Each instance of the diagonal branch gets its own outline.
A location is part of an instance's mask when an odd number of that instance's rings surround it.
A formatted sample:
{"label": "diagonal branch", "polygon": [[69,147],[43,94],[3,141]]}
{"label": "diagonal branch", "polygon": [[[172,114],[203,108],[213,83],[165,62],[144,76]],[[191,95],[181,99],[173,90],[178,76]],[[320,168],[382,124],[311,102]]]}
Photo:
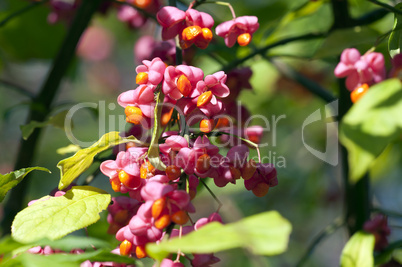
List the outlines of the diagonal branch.
{"label": "diagonal branch", "polygon": [[337,98],[330,92],[324,88],[322,87],[317,83],[309,79],[289,66],[282,62],[277,61],[273,61],[271,60],[270,62],[275,65],[277,70],[283,75],[288,78],[297,82],[303,86],[309,91],[323,100],[328,103],[335,101]]}
{"label": "diagonal branch", "polygon": [[49,1],[50,0],[40,0],[42,1],[33,2],[26,6],[10,14],[0,22],[0,27],[4,26],[11,20],[16,17],[40,5]]}
{"label": "diagonal branch", "polygon": [[[51,69],[41,90],[33,102],[38,105],[40,109],[31,110],[28,120],[43,121],[51,111],[50,107],[55,97],[62,79],[67,69],[75,54],[75,49],[82,33],[87,26],[93,15],[104,0],[84,0],[78,9],[74,19],[65,39],[54,61]],[[15,216],[23,207],[29,180],[24,179],[19,185],[12,190],[4,207],[4,212],[5,216],[1,224],[3,231],[3,235],[10,233],[12,222]],[[34,154],[41,133],[41,129],[35,129],[30,138],[26,140],[22,140],[15,165],[15,169],[20,169],[25,167],[32,166]]]}
{"label": "diagonal branch", "polygon": [[385,3],[375,0],[368,0],[369,2],[373,2],[372,3],[382,7],[385,9],[386,9],[394,13],[396,13],[400,15],[402,15],[402,10],[396,8]]}
{"label": "diagonal branch", "polygon": [[309,246],[305,253],[295,266],[299,267],[303,266],[308,259],[314,251],[317,246],[319,243],[330,235],[334,233],[334,232],[345,224],[345,220],[339,218],[322,230],[313,240]]}
{"label": "diagonal branch", "polygon": [[296,41],[302,41],[314,39],[319,39],[323,38],[328,34],[326,33],[308,33],[310,34],[306,34],[289,38],[283,39],[258,49],[246,56],[242,58],[235,60],[231,62],[227,65],[223,67],[223,71],[227,72],[248,60],[258,55],[263,55],[267,53],[270,49]]}

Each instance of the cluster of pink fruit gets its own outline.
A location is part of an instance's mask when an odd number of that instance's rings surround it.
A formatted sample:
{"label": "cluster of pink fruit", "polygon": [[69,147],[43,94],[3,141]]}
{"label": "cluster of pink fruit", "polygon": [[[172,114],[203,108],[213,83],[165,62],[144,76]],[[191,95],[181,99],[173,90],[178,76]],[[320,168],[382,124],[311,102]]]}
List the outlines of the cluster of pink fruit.
{"label": "cluster of pink fruit", "polygon": [[[169,66],[162,58],[173,58],[163,55],[144,61],[136,69],[136,80],[138,88],[121,93],[117,101],[125,109],[126,121],[142,128],[149,129],[156,123],[173,128],[177,122],[180,130],[162,132],[159,137],[157,165],[153,166],[155,156],[151,161],[148,145],[129,144],[117,154],[116,160],[107,160],[101,164],[101,170],[109,179],[114,192],[129,193],[129,197],[123,196],[114,199],[114,204],[109,207],[109,233],[115,233],[120,243],[120,254],[142,258],[147,256],[145,245],[151,242],[158,242],[167,235],[171,237],[184,235],[212,221],[223,222],[217,212],[195,222],[188,215],[196,211],[191,201],[197,195],[197,187],[201,180],[212,178],[217,187],[222,187],[241,178],[245,179],[245,187],[259,197],[264,196],[270,188],[278,184],[276,168],[271,164],[264,164],[249,158],[249,149],[247,145],[240,143],[230,147],[226,155],[222,155],[218,146],[211,144],[208,135],[215,129],[225,130],[233,113],[231,106],[241,90],[238,85],[250,88],[248,79],[251,75],[250,69],[240,69],[229,74],[231,81],[227,83],[228,75],[222,71],[206,76],[200,68],[188,65]],[[167,40],[177,37],[182,50],[194,46],[205,49],[213,37],[211,28],[215,22],[209,14],[195,10],[190,7],[186,12],[173,7],[163,7],[157,14],[157,19],[162,27],[162,40]],[[241,45],[247,45],[258,26],[257,17],[245,16],[217,25],[216,34],[223,37],[227,46],[232,47],[236,41]],[[208,266],[220,260],[212,254],[199,255],[195,254],[191,260],[192,266]],[[258,142],[263,131],[257,127],[250,127],[243,130],[249,140]],[[175,261],[166,258],[160,266],[182,266],[180,252]],[[199,123],[199,127],[193,132],[188,127]],[[160,121],[155,121],[155,116],[160,116]],[[174,225],[178,225],[180,229],[173,229]],[[161,116],[155,110],[161,110]]]}
{"label": "cluster of pink fruit", "polygon": [[[167,43],[166,49],[155,51],[149,51],[149,56],[159,53],[157,57],[145,59],[136,69],[137,89],[126,91],[119,95],[118,103],[125,108],[126,122],[133,124],[132,131],[154,128],[165,127],[162,133],[154,131],[151,139],[158,142],[144,145],[129,143],[118,153],[115,160],[104,161],[99,168],[108,177],[113,191],[129,195],[113,198],[113,204],[108,207],[109,234],[114,234],[121,243],[117,253],[138,258],[148,257],[144,246],[151,242],[158,242],[166,236],[180,237],[213,221],[223,222],[217,210],[208,217],[194,222],[188,214],[196,212],[192,202],[197,193],[197,185],[210,177],[219,188],[244,178],[245,187],[259,197],[266,195],[270,187],[278,185],[276,169],[273,165],[249,158],[249,145],[260,141],[262,130],[260,126],[244,127],[243,121],[249,114],[243,106],[239,109],[234,108],[236,99],[242,89],[252,87],[248,81],[252,73],[249,68],[236,69],[227,74],[221,71],[205,76],[201,69],[190,65],[181,64],[164,59],[172,59],[172,43]],[[187,49],[194,45],[199,48],[205,49],[213,38],[211,29],[215,22],[209,14],[195,10],[191,6],[185,11],[169,6],[161,8],[156,15],[157,20],[162,27],[162,38],[165,42],[177,37],[178,43],[182,49]],[[233,19],[216,26],[216,34],[225,39],[225,44],[230,48],[237,42],[240,46],[248,45],[259,26],[257,17],[252,16],[236,17],[232,11]],[[225,142],[224,136],[220,136],[223,146],[230,148],[226,155],[221,155],[219,147],[211,143],[209,137],[218,128],[220,134],[236,135],[236,141]],[[191,260],[192,266],[208,266],[220,260],[212,254],[194,254]],[[184,266],[180,262],[181,252],[175,260],[167,259],[161,262],[161,266]],[[122,19],[128,21],[129,13],[126,8],[121,8],[119,15]],[[154,1],[142,1],[142,9],[148,8]],[[39,247],[33,249],[32,253],[48,253]],[[155,44],[147,48],[164,47],[153,40],[149,40]],[[150,147],[156,147],[157,155],[150,155]],[[167,126],[172,127],[178,126],[179,130],[165,131]],[[195,130],[188,127],[199,124]],[[173,229],[176,224],[180,229]]]}

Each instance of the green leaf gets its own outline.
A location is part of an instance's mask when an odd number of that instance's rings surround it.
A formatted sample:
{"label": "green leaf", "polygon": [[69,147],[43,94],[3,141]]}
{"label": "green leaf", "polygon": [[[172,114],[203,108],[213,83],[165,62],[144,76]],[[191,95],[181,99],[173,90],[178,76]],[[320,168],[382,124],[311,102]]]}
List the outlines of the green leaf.
{"label": "green leaf", "polygon": [[396,261],[400,264],[402,264],[402,249],[397,249],[393,252],[393,256]]}
{"label": "green leaf", "polygon": [[43,247],[45,246],[49,246],[54,249],[58,249],[64,251],[70,251],[74,249],[81,249],[85,250],[90,249],[91,251],[94,246],[97,249],[102,249],[102,248],[110,250],[112,249],[110,243],[103,240],[86,236],[76,236],[70,235],[58,240],[41,239],[41,240],[27,244],[24,244],[16,241],[10,236],[3,237],[0,241],[0,255],[8,254],[12,252],[12,255],[16,255],[21,253],[33,247],[39,246]]}
{"label": "green leaf", "polygon": [[50,173],[51,173],[48,169],[40,167],[32,167],[28,168],[24,168],[13,172],[8,173],[4,175],[0,173],[0,203],[4,198],[7,192],[10,190],[23,180],[26,175],[30,172],[34,170],[38,170],[43,171]]}
{"label": "green leaf", "polygon": [[361,231],[359,231],[352,236],[345,246],[342,252],[340,261],[341,261],[340,267],[359,267],[363,266],[366,267],[370,267],[374,266],[374,260],[373,253],[375,241],[374,235]]}
{"label": "green leaf", "polygon": [[59,253],[48,255],[42,255],[26,253],[23,253],[14,258],[2,263],[2,266],[31,266],[36,267],[51,266],[53,267],[58,266],[62,267],[67,266],[71,266],[78,267],[83,262],[87,260],[100,262],[109,262],[124,263],[139,266],[143,265],[139,262],[132,258],[127,257],[114,254],[105,250],[101,249],[95,251],[87,252],[80,254],[71,254]]}
{"label": "green leaf", "polygon": [[356,182],[366,173],[373,162],[384,150],[390,142],[397,139],[402,133],[402,83],[397,79],[390,79],[371,87],[367,93],[350,109],[343,119],[340,126],[340,140],[347,149],[349,153],[348,158],[350,168],[349,173],[351,181]]}
{"label": "green leaf", "polygon": [[21,125],[20,128],[22,132],[22,136],[24,140],[27,140],[36,128],[41,128],[50,125],[62,129],[64,129],[64,124],[65,118],[69,110],[65,110],[51,117],[46,121],[42,122],[35,121],[31,121],[27,124],[25,125]]}
{"label": "green leaf", "polygon": [[[401,53],[402,39],[401,31],[402,27],[402,15],[398,14],[399,13],[394,13],[394,25],[388,41],[388,47],[389,53],[392,59],[395,55]],[[402,3],[400,3],[395,6],[396,10],[397,9],[402,11]]]}
{"label": "green leaf", "polygon": [[116,145],[129,142],[134,142],[138,144],[143,144],[132,136],[123,138],[119,136],[119,132],[110,132],[102,136],[99,141],[98,141],[91,146],[87,148],[80,150],[72,156],[60,161],[57,166],[61,171],[61,178],[59,184],[59,189],[61,190],[67,187],[80,175],[86,170],[90,167],[93,162],[94,157],[99,153],[111,148]]}
{"label": "green leaf", "polygon": [[291,224],[276,211],[262,213],[248,217],[237,222],[224,225],[216,222],[209,223],[197,231],[192,232],[180,238],[174,238],[167,241],[163,241],[159,244],[151,243],[147,244],[146,249],[149,256],[157,260],[161,260],[170,253],[176,252],[180,249],[183,253],[212,253],[229,249],[238,248],[248,248],[252,253],[260,255],[273,255],[283,253],[287,248],[291,228]]}
{"label": "green leaf", "polygon": [[393,258],[397,261],[402,264],[402,240],[397,240],[399,241],[393,241],[395,242],[389,244],[386,248],[375,254],[375,266],[384,264],[388,262]]}
{"label": "green leaf", "polygon": [[9,253],[18,248],[22,246],[24,246],[24,244],[22,244],[16,241],[10,236],[4,236],[0,241],[0,255],[3,255]]}
{"label": "green leaf", "polygon": [[151,164],[157,169],[163,171],[167,168],[166,167],[165,164],[161,161],[160,157],[158,141],[160,134],[160,128],[161,114],[163,106],[163,100],[164,96],[162,92],[158,92],[156,98],[156,104],[154,112],[154,126],[153,130],[152,137],[148,151],[148,159]]}
{"label": "green leaf", "polygon": [[24,243],[34,242],[44,238],[52,240],[58,239],[74,231],[82,228],[94,223],[100,219],[99,213],[103,210],[107,208],[111,200],[111,196],[104,191],[100,189],[89,186],[77,186],[68,191],[65,195],[58,197],[45,196],[38,200],[34,203],[17,214],[12,225],[12,236],[16,241]]}
{"label": "green leaf", "polygon": [[284,16],[280,22],[280,26],[283,26],[299,18],[301,18],[309,16],[315,13],[323,6],[324,2],[322,1],[307,1],[290,12]]}

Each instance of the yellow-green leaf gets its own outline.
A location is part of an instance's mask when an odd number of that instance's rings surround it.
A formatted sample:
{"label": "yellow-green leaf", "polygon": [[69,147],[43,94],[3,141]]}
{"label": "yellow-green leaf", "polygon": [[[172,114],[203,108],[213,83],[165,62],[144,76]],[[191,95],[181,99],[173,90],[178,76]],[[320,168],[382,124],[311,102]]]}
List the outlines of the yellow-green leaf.
{"label": "yellow-green leaf", "polygon": [[342,252],[340,262],[341,260],[340,266],[343,267],[374,267],[374,260],[373,253],[375,241],[374,235],[361,231],[359,231],[352,236],[345,246]]}
{"label": "yellow-green leaf", "polygon": [[85,227],[96,222],[100,219],[99,213],[107,208],[111,200],[111,196],[101,189],[89,186],[77,186],[68,191],[65,195],[57,197],[46,196],[41,198],[31,205],[18,213],[15,218],[12,225],[12,237],[17,241],[23,243],[28,243],[37,241],[46,238],[52,240],[58,239],[74,231]]}
{"label": "yellow-green leaf", "polygon": [[271,211],[251,216],[243,219],[237,222],[224,225],[216,222],[209,223],[197,231],[192,232],[180,238],[174,238],[167,241],[163,241],[159,244],[151,243],[147,244],[146,248],[148,255],[157,260],[161,260],[170,253],[176,252],[180,250],[185,253],[213,253],[229,249],[238,248],[248,248],[252,253],[260,255],[275,255],[284,252],[287,248],[289,237],[291,230],[291,224],[276,211]]}
{"label": "yellow-green leaf", "polygon": [[111,132],[106,134],[105,134],[95,143],[91,146],[87,148],[80,150],[72,156],[60,161],[57,166],[61,171],[61,178],[59,184],[59,189],[63,189],[67,187],[80,175],[86,170],[90,167],[93,162],[94,157],[99,153],[108,149],[116,145],[129,142],[134,142],[138,144],[142,143],[132,136],[128,137],[121,137],[118,132]]}
{"label": "yellow-green leaf", "polygon": [[390,79],[370,87],[369,91],[356,103],[353,106],[344,117],[340,126],[340,140],[347,149],[349,154],[348,156],[349,166],[349,173],[351,181],[356,182],[367,172],[374,161],[384,150],[389,143],[397,139],[402,133],[402,83],[397,79]]}

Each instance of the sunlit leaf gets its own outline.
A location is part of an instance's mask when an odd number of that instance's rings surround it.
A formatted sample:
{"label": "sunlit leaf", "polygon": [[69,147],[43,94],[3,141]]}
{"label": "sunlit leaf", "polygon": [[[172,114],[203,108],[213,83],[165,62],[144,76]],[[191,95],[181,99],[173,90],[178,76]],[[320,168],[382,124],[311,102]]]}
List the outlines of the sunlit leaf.
{"label": "sunlit leaf", "polygon": [[211,253],[236,248],[244,248],[249,249],[252,253],[260,255],[274,255],[282,253],[286,250],[291,230],[291,224],[276,211],[271,211],[251,216],[243,219],[237,222],[224,225],[216,222],[209,223],[197,231],[192,232],[180,238],[174,238],[157,244],[151,243],[146,246],[147,253],[154,259],[161,260],[167,255],[172,252],[176,252],[180,249],[183,253]]}
{"label": "sunlit leaf", "polygon": [[[395,55],[402,53],[401,52],[402,40],[402,36],[401,32],[402,28],[402,15],[398,14],[399,13],[394,13],[394,25],[388,41],[388,47],[389,53],[392,59]],[[396,9],[402,11],[402,3],[400,3],[395,6]]]}
{"label": "sunlit leaf", "polygon": [[375,241],[374,235],[361,231],[354,234],[347,243],[344,248],[342,252],[340,262],[341,267],[360,267],[364,266],[366,267],[370,267],[374,266],[374,260],[373,253]]}
{"label": "sunlit leaf", "polygon": [[350,169],[350,180],[357,181],[366,173],[373,162],[384,150],[388,144],[401,136],[402,132],[402,83],[397,79],[390,79],[371,87],[367,93],[354,105],[344,117],[341,123],[340,130],[340,140],[347,149],[349,153],[348,158]]}
{"label": "sunlit leaf", "polygon": [[23,180],[26,175],[30,172],[34,170],[38,170],[43,171],[50,173],[48,169],[40,167],[32,167],[28,168],[25,168],[12,172],[5,174],[0,174],[0,203],[4,198],[7,192],[10,190]]}
{"label": "sunlit leaf", "polygon": [[17,214],[12,225],[12,236],[16,241],[24,243],[34,242],[44,238],[52,240],[58,239],[74,231],[82,228],[94,223],[100,219],[99,213],[107,208],[111,200],[111,196],[104,191],[100,189],[88,186],[75,186],[64,195],[57,197],[45,196],[38,200],[34,203]]}
{"label": "sunlit leaf", "polygon": [[402,249],[398,249],[394,251],[393,255],[395,260],[400,264],[402,264]]}
{"label": "sunlit leaf", "polygon": [[72,156],[60,161],[57,166],[61,171],[61,178],[59,184],[59,189],[63,189],[67,187],[80,175],[86,170],[90,167],[93,162],[94,157],[99,153],[104,151],[114,146],[124,143],[130,142],[141,143],[136,138],[132,136],[128,137],[121,137],[118,132],[111,132],[106,134],[105,134],[95,143],[91,146],[87,148],[80,150]]}
{"label": "sunlit leaf", "polygon": [[162,104],[164,96],[162,92],[158,92],[157,97],[156,104],[154,114],[154,126],[153,130],[152,137],[148,151],[148,157],[149,161],[155,168],[159,170],[164,171],[166,168],[165,164],[161,161],[160,156],[158,142],[159,137],[160,133],[160,128],[161,114],[163,106]]}
{"label": "sunlit leaf", "polygon": [[90,249],[91,251],[94,246],[97,249],[102,249],[102,248],[111,250],[112,248],[109,242],[99,239],[91,237],[85,236],[76,236],[70,235],[58,240],[54,240],[44,239],[34,242],[26,244],[22,243],[16,241],[10,236],[3,237],[0,241],[0,255],[8,254],[12,252],[13,257],[14,256],[24,252],[30,248],[38,246],[44,247],[49,246],[53,249],[58,249],[64,251],[70,251],[74,249],[81,249],[85,250]]}

